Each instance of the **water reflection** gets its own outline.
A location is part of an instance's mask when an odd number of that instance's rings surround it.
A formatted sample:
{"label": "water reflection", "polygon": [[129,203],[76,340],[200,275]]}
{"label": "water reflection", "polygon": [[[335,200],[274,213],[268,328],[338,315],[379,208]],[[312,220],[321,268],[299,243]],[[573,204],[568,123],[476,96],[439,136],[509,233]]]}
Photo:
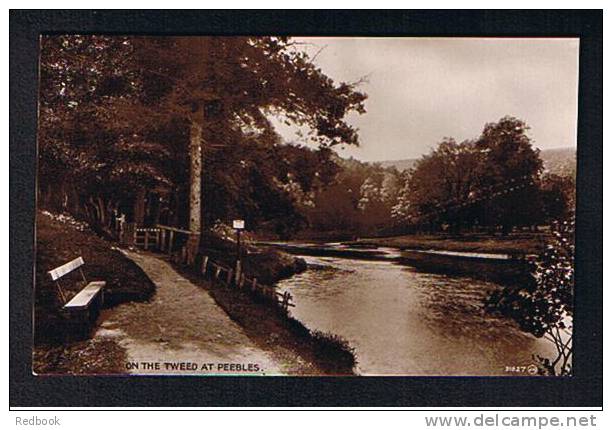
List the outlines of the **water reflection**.
{"label": "water reflection", "polygon": [[506,366],[522,366],[530,364],[532,353],[549,354],[552,350],[548,343],[518,330],[511,320],[485,313],[483,302],[490,292],[500,286],[494,283],[465,277],[420,272],[411,267],[392,261],[378,261],[306,256],[310,270],[279,283],[279,287],[292,293],[298,306],[291,311],[293,315],[311,328],[338,334],[346,338],[356,349],[359,373],[370,375],[516,375],[505,370]]}

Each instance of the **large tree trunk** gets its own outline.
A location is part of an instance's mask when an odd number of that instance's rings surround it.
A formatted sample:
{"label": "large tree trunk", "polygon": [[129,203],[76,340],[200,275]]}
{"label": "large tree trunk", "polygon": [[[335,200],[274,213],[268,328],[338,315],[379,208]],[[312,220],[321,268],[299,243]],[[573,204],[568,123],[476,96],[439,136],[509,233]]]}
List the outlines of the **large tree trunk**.
{"label": "large tree trunk", "polygon": [[189,151],[190,157],[190,177],[189,200],[189,224],[188,229],[192,232],[187,243],[187,263],[191,264],[195,262],[195,258],[199,249],[200,239],[200,234],[203,230],[202,219],[202,169],[203,163],[202,154],[203,124],[204,118],[201,104],[194,113],[191,122]]}
{"label": "large tree trunk", "polygon": [[202,109],[201,107],[195,112],[191,122],[190,143],[189,149],[190,159],[190,179],[189,202],[189,230],[193,232],[200,232],[202,229],[202,206],[201,201],[202,197],[201,193],[202,185],[202,146],[203,114]]}

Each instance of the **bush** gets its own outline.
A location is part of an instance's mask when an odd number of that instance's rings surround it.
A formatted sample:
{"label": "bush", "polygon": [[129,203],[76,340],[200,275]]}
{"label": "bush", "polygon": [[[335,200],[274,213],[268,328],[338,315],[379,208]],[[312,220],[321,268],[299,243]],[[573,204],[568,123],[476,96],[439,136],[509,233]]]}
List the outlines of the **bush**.
{"label": "bush", "polygon": [[316,346],[316,352],[317,356],[324,357],[334,363],[340,368],[349,368],[353,369],[357,362],[355,355],[355,349],[351,347],[348,341],[340,336],[335,334],[323,332],[316,330],[311,330],[311,336]]}

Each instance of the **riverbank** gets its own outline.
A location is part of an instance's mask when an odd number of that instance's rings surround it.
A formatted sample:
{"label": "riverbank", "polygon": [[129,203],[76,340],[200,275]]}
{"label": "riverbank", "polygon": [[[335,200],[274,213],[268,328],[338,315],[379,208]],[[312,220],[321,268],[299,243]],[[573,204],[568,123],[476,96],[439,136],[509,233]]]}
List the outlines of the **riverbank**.
{"label": "riverbank", "polygon": [[[258,247],[256,242],[244,241],[241,247],[243,268],[243,272],[251,278],[257,278],[259,282],[271,286],[280,280],[288,278],[307,269],[306,262],[301,258],[297,258],[286,253],[267,247]],[[236,242],[209,232],[203,234],[200,249],[200,253],[209,257],[212,261],[232,268],[236,261]]]}
{"label": "riverbank", "polygon": [[[183,266],[172,266],[162,255],[117,250],[112,243],[100,238],[85,225],[67,217],[40,213],[37,224],[36,341],[33,352],[33,369],[36,374],[128,374],[126,363],[158,360],[182,362],[197,360],[203,362],[234,363],[258,362],[265,374],[308,375],[352,375],[355,361],[351,348],[340,338],[308,329],[273,306],[248,293],[212,284]],[[86,276],[90,279],[103,279],[107,281],[107,301],[112,307],[103,310],[92,339],[72,340],[65,336],[65,324],[59,313],[62,304],[55,298],[53,283],[48,279],[47,271],[80,255],[84,257]],[[278,251],[256,250],[249,256],[250,266],[264,279],[274,281],[306,268],[304,261]],[[79,286],[67,283],[64,287],[76,294]],[[225,261],[230,262],[233,254],[225,253]]]}
{"label": "riverbank", "polygon": [[[421,246],[425,249],[412,249],[387,246],[380,246],[375,243],[362,241],[358,242],[327,243],[289,242],[260,242],[261,245],[279,249],[298,256],[350,259],[364,261],[385,261],[408,265],[422,272],[450,275],[468,276],[478,279],[495,282],[505,286],[514,286],[528,282],[531,276],[531,253],[524,253],[518,252],[518,243],[512,253],[502,253],[438,250],[428,246],[429,242],[422,242]],[[528,251],[538,250],[536,246],[527,247]],[[503,250],[499,247],[491,249]]]}
{"label": "riverbank", "polygon": [[185,266],[174,265],[175,269],[193,283],[206,290],[220,307],[225,311],[230,318],[242,328],[250,339],[259,347],[270,352],[277,360],[284,363],[286,373],[292,375],[334,375],[347,376],[354,375],[356,360],[353,350],[345,340],[335,335],[314,330],[310,330],[299,321],[285,314],[277,307],[245,290],[241,290],[205,280],[196,272]]}
{"label": "riverbank", "polygon": [[355,247],[383,247],[396,248],[400,250],[430,250],[492,254],[507,254],[513,256],[518,256],[538,254],[545,248],[548,233],[513,233],[506,236],[499,236],[484,234],[447,235],[407,235],[377,238],[364,238],[342,243]]}
{"label": "riverbank", "polygon": [[[202,279],[201,274],[187,267],[174,264],[175,269],[192,281],[209,292],[216,302],[247,334],[257,345],[270,350],[282,361],[289,365],[288,373],[295,375],[354,375],[356,360],[352,347],[343,339],[333,334],[310,330],[297,320],[286,314],[271,304],[246,291],[215,284]],[[291,251],[285,248],[281,250],[268,246],[260,246],[259,242],[248,240],[242,244],[242,272],[251,279],[255,278],[264,285],[274,285],[278,282],[304,272],[308,269],[305,259],[291,255]],[[227,267],[233,267],[235,263],[237,245],[226,237],[213,233],[207,233],[203,238],[200,252],[211,260]]]}

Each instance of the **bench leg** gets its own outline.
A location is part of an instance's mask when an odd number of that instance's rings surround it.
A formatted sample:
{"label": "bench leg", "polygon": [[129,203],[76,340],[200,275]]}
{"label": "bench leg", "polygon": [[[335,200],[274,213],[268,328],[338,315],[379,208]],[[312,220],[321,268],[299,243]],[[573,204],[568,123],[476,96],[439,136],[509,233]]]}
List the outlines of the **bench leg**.
{"label": "bench leg", "polygon": [[67,313],[66,317],[65,332],[65,339],[81,340],[86,339],[89,335],[89,328],[90,326],[88,312],[86,311],[73,311]]}
{"label": "bench leg", "polygon": [[66,332],[64,338],[66,339],[83,340],[88,339],[91,331],[92,323],[92,313],[90,309],[84,309],[86,310],[72,311],[67,313],[66,318],[65,330]]}
{"label": "bench leg", "polygon": [[85,309],[66,311],[65,316],[66,321],[65,328],[65,337],[70,337],[76,335],[79,340],[83,340],[89,338],[93,328],[95,327],[103,305],[103,293],[102,291],[90,302],[89,306]]}
{"label": "bench leg", "polygon": [[90,317],[90,321],[92,326],[95,326],[98,318],[99,317],[102,305],[102,301],[100,295],[92,304],[90,313],[91,313]]}

